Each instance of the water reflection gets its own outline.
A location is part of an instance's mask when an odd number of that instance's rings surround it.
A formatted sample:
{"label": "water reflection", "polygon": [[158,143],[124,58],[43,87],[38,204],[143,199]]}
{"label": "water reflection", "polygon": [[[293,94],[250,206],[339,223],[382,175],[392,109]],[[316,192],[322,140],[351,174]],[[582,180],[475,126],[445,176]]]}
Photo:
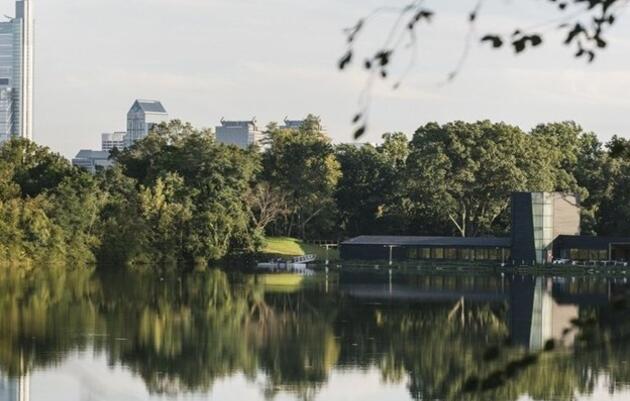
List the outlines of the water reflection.
{"label": "water reflection", "polygon": [[[213,392],[218,381],[242,376],[262,399],[272,399],[281,394],[304,400],[316,399],[331,382],[331,377],[351,376],[352,371],[379,371],[383,391],[391,386],[404,386],[411,400],[515,400],[526,395],[540,400],[572,399],[581,394],[591,394],[599,383],[607,383],[609,393],[626,392],[630,377],[628,365],[630,331],[626,284],[618,280],[586,277],[576,279],[507,275],[432,274],[404,276],[375,273],[350,273],[316,276],[301,289],[268,288],[251,276],[230,275],[218,270],[179,277],[163,277],[139,273],[108,274],[84,270],[68,272],[44,270],[28,274],[6,270],[0,272],[0,400],[28,400],[31,372],[64,370],[63,361],[79,352],[79,359],[106,360],[108,365],[123,367],[127,375],[141,378],[150,396]],[[100,394],[100,400],[117,400]]]}

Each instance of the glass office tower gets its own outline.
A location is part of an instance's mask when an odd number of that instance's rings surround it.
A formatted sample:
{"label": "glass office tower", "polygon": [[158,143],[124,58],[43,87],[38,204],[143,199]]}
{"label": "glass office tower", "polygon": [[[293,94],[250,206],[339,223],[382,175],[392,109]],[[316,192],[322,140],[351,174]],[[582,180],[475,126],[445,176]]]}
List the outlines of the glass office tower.
{"label": "glass office tower", "polygon": [[32,139],[33,115],[33,28],[32,5],[31,0],[18,0],[16,4],[16,17],[0,23],[0,141],[5,140],[12,136]]}

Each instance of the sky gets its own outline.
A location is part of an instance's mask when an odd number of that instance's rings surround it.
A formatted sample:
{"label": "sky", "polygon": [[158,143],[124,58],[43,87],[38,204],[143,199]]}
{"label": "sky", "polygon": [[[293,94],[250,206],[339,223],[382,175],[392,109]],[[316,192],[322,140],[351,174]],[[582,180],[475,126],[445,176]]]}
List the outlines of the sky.
{"label": "sky", "polygon": [[[404,3],[394,0],[34,0],[35,18],[35,140],[70,158],[81,148],[99,149],[101,133],[125,129],[127,111],[135,98],[160,99],[172,117],[190,122],[199,127],[215,127],[221,119],[248,119],[255,116],[262,126],[288,117],[295,120],[309,113],[319,115],[335,143],[352,141],[352,117],[358,110],[358,99],[367,79],[358,65],[342,73],[335,67],[345,48],[342,30],[378,6]],[[391,90],[391,83],[374,87],[368,132],[362,141],[378,142],[384,132],[401,131],[411,135],[417,127],[430,121],[491,119],[511,123],[529,129],[541,122],[574,120],[605,141],[613,135],[630,136],[630,67],[630,25],[624,16],[609,35],[610,46],[593,65],[574,59],[552,27],[542,27],[546,41],[541,49],[518,57],[507,51],[494,51],[475,42],[457,80],[447,85],[440,85],[462,55],[467,31],[466,13],[477,2],[470,0],[433,0],[426,4],[438,13],[432,24],[419,32],[418,60],[398,91]],[[549,2],[540,0],[486,0],[478,22],[478,32],[509,32],[516,27],[531,26],[549,19]],[[393,16],[385,13],[372,20],[358,44],[360,50],[375,49],[384,36]],[[0,13],[13,15],[13,0],[0,0]]]}

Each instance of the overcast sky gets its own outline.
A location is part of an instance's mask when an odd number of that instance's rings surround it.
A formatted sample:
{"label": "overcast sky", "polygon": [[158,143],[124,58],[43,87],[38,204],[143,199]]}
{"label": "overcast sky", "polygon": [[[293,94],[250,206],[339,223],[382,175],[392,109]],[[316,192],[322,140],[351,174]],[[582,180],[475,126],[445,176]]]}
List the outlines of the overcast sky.
{"label": "overcast sky", "polygon": [[[402,3],[392,0],[34,0],[36,23],[35,140],[70,157],[81,148],[99,149],[100,132],[124,129],[126,113],[135,98],[160,99],[171,115],[201,127],[214,127],[222,117],[232,119],[258,118],[260,124],[313,113],[320,115],[335,142],[351,141],[351,117],[357,110],[357,99],[366,79],[358,67],[341,74],[335,66],[345,46],[341,30],[378,5]],[[438,85],[455,65],[463,48],[466,31],[465,11],[474,5],[473,0],[432,1],[439,13],[431,27],[422,31],[419,62],[400,90],[394,92],[383,85],[375,89],[370,128],[365,140],[376,142],[384,131],[402,131],[410,134],[421,124],[432,121],[492,119],[506,121],[528,129],[540,122],[572,119],[598,134],[604,141],[613,134],[630,135],[630,26],[624,17],[610,35],[611,45],[592,66],[571,57],[571,50],[559,45],[560,39],[551,35],[543,49],[516,58],[508,52],[495,52],[475,44],[458,80],[444,87]],[[488,0],[479,22],[479,31],[510,32],[514,27],[528,26],[547,19],[541,12],[549,10],[546,0]],[[0,13],[13,14],[13,0],[1,0]],[[373,28],[385,29],[388,22],[386,15]],[[378,37],[379,31],[369,31],[366,40]]]}

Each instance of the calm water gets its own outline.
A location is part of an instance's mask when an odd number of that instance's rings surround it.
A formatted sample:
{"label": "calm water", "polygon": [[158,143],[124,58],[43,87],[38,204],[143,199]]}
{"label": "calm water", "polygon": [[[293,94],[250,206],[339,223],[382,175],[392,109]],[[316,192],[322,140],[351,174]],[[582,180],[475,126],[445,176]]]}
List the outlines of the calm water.
{"label": "calm water", "polygon": [[28,275],[2,271],[0,275],[0,400],[104,401],[181,399],[188,400],[517,400],[630,400],[630,287],[624,279],[590,277],[562,278],[508,275],[429,274],[389,278],[388,274],[370,273],[319,274],[298,286],[268,286],[255,277],[214,271],[170,278],[147,274],[105,274],[88,271],[65,273],[46,271]]}

